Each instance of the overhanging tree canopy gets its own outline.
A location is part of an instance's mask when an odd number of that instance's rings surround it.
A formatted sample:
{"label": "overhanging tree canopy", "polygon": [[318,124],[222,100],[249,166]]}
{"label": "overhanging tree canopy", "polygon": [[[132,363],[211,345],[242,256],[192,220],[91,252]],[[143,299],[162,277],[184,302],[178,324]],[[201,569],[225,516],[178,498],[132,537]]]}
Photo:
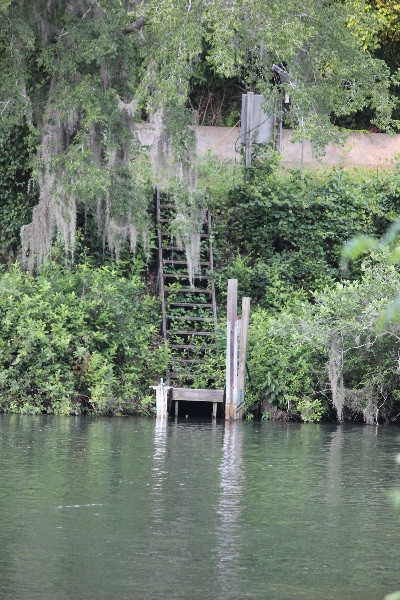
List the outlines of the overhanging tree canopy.
{"label": "overhanging tree canopy", "polygon": [[[178,166],[170,171],[178,182],[175,191],[180,210],[189,222],[183,233],[184,243],[190,245],[197,230],[201,203],[197,193],[191,151],[190,119],[186,106],[193,74],[202,60],[217,74],[224,77],[238,76],[247,84],[268,96],[277,92],[271,74],[272,63],[283,65],[291,76],[280,86],[291,95],[293,124],[313,140],[327,140],[332,132],[331,114],[346,115],[368,106],[372,107],[377,125],[384,130],[392,129],[391,115],[394,103],[389,93],[390,75],[384,62],[371,58],[364,34],[376,35],[378,22],[361,0],[338,2],[314,0],[143,0],[0,0],[0,61],[2,76],[0,83],[0,115],[4,127],[26,120],[38,139],[35,176],[39,189],[39,202],[35,209],[32,222],[22,229],[23,251],[31,266],[43,260],[57,233],[70,253],[74,251],[77,204],[81,203],[96,213],[99,230],[111,249],[117,251],[127,240],[134,251],[138,237],[146,244],[149,221],[147,208],[151,181],[147,173],[145,156],[137,138],[137,126],[144,114],[153,115],[157,128],[156,158],[161,166],[172,145]],[[161,170],[161,178],[166,181],[165,170]]]}

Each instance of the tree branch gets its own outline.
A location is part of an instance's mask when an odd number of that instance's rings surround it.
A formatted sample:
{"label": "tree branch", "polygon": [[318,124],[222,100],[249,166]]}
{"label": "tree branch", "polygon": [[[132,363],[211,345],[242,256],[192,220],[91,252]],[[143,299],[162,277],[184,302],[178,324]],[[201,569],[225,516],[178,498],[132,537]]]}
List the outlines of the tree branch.
{"label": "tree branch", "polygon": [[138,19],[133,22],[122,29],[122,33],[126,35],[133,33],[138,33],[143,40],[144,40],[144,36],[141,30],[145,24],[146,20],[144,16],[140,16]]}

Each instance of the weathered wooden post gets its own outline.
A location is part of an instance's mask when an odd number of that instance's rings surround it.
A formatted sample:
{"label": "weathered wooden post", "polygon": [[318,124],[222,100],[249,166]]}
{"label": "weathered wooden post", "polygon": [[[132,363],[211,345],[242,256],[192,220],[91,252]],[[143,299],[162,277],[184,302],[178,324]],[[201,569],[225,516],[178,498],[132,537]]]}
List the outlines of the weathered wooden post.
{"label": "weathered wooden post", "polygon": [[250,309],[250,297],[242,297],[242,311],[240,332],[239,351],[239,360],[238,377],[237,390],[238,388],[237,397],[237,418],[241,420],[243,410],[245,395],[246,369],[247,356],[248,336]]}
{"label": "weathered wooden post", "polygon": [[245,296],[242,300],[242,317],[240,320],[237,315],[237,293],[238,281],[231,278],[228,282],[227,307],[227,337],[226,360],[226,393],[225,416],[226,420],[237,420],[242,418],[245,392],[246,367],[247,353],[249,320],[250,310],[250,298]]}
{"label": "weathered wooden post", "polygon": [[156,408],[157,418],[162,420],[167,419],[168,414],[167,410],[168,402],[168,393],[171,387],[164,384],[162,377],[158,386],[150,386],[150,389],[154,389],[156,392]]}
{"label": "weathered wooden post", "polygon": [[237,389],[237,327],[237,293],[238,281],[235,279],[228,279],[227,309],[227,338],[226,361],[226,394],[225,417],[227,420],[236,419]]}

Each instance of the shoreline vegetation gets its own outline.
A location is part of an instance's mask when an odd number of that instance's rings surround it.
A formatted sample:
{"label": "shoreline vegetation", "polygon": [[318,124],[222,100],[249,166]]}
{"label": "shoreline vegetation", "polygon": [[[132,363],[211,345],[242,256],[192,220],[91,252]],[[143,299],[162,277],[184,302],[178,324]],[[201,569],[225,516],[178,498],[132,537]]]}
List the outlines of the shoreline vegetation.
{"label": "shoreline vegetation", "polygon": [[[225,168],[211,159],[205,168],[213,174],[214,192],[211,198],[213,216],[219,319],[216,354],[211,352],[197,379],[200,388],[211,371],[223,386],[225,335],[224,317],[226,281],[232,276],[239,280],[239,295],[251,295],[253,307],[249,338],[247,418],[298,420],[306,422],[355,420],[369,424],[397,422],[400,404],[398,373],[400,326],[397,322],[396,300],[400,286],[400,275],[388,245],[377,245],[370,253],[362,254],[350,264],[343,265],[343,246],[349,239],[361,234],[382,238],[400,209],[400,169],[384,173],[337,170],[307,173],[280,170],[273,154],[255,162],[248,181],[235,183],[234,167],[224,180],[219,173]],[[133,259],[125,252],[118,261],[93,250],[98,243],[94,234],[90,244],[81,244],[74,263],[66,261],[62,249],[54,246],[52,257],[33,274],[22,270],[17,263],[4,267],[0,274],[0,411],[32,414],[153,414],[154,401],[147,388],[166,372],[169,355],[160,337],[161,315],[158,298],[154,294],[156,267],[139,255]]]}
{"label": "shoreline vegetation", "polygon": [[[385,234],[400,215],[400,165],[381,172],[337,168],[312,172],[282,169],[275,146],[278,128],[292,129],[294,141],[310,143],[316,156],[322,156],[330,142],[343,143],[350,129],[392,134],[400,130],[400,33],[397,4],[387,0],[347,0],[325,3],[322,12],[320,0],[303,0],[300,13],[295,0],[268,4],[255,0],[193,2],[58,0],[0,0],[0,223],[0,411],[35,414],[153,414],[154,402],[148,390],[166,372],[170,356],[160,336],[161,310],[156,294],[157,272],[154,198],[156,188],[172,209],[163,222],[164,232],[185,255],[190,283],[201,265],[201,233],[207,210],[211,212],[219,324],[216,347],[205,352],[205,361],[195,369],[194,386],[207,387],[211,374],[219,388],[224,382],[226,284],[229,278],[239,279],[239,295],[253,299],[248,360],[250,375],[245,409],[247,418],[291,418],[307,422],[356,420],[371,424],[400,420],[398,274],[397,230],[389,239]],[[241,161],[222,163],[212,156],[197,157],[194,125],[234,127],[241,121],[242,94],[262,94],[262,108],[274,124],[267,144],[257,144],[252,128],[247,131],[247,166],[252,145],[251,167],[245,169]],[[153,143],[148,147],[139,133],[145,123],[152,129]],[[348,265],[343,264],[343,246],[356,238]],[[180,294],[178,283],[171,283],[172,293]]]}

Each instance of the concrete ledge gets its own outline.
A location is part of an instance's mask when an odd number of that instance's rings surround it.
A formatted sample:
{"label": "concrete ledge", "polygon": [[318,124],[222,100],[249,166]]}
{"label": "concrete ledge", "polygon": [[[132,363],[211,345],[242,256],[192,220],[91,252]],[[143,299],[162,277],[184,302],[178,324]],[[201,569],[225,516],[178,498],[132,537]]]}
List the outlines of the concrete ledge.
{"label": "concrete ledge", "polygon": [[[345,145],[341,146],[329,144],[323,157],[317,159],[313,154],[310,142],[298,143],[292,143],[292,130],[283,130],[281,149],[283,166],[289,168],[300,168],[302,160],[302,150],[304,157],[304,166],[313,168],[340,166],[351,168],[358,167],[384,169],[390,168],[393,162],[400,153],[400,134],[392,135],[377,133],[351,133]],[[199,157],[205,156],[209,151],[222,161],[240,161],[240,147],[239,143],[240,129],[236,127],[224,127],[196,126],[196,149]],[[151,125],[141,125],[138,129],[140,142],[144,145],[152,146],[154,138],[154,132]]]}

